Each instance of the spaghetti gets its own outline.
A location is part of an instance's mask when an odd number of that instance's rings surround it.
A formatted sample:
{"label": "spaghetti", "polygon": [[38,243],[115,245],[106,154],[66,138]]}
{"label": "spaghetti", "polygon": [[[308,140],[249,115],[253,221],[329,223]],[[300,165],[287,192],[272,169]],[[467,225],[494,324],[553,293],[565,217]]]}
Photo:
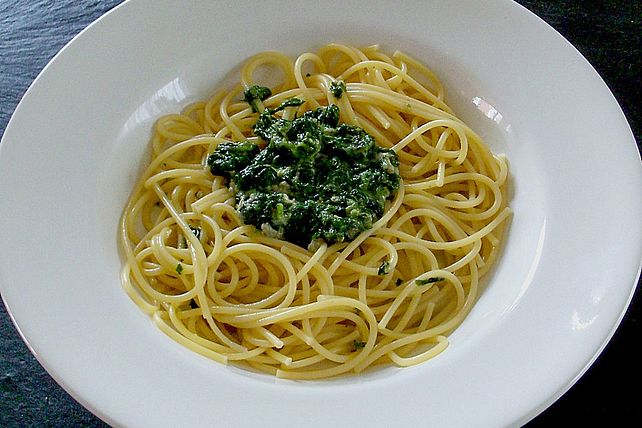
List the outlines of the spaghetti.
{"label": "spaghetti", "polygon": [[[399,51],[389,57],[375,46],[360,49],[332,43],[313,53],[303,53],[294,61],[279,52],[263,52],[247,60],[241,71],[240,82],[231,89],[221,90],[210,99],[190,105],[183,112],[158,119],[153,136],[151,162],[136,185],[121,220],[120,235],[126,259],[122,273],[122,285],[130,297],[172,339],[205,356],[222,363],[241,363],[253,369],[289,379],[318,379],[366,369],[377,364],[413,365],[434,357],[448,347],[446,336],[462,323],[478,296],[479,281],[495,261],[504,227],[511,214],[505,196],[508,168],[503,156],[494,156],[481,139],[446,106],[442,84],[426,66]],[[363,128],[380,147],[393,150],[398,157],[401,183],[395,197],[387,202],[383,215],[351,242],[326,243],[321,241],[306,248],[272,237],[243,222],[236,209],[234,195],[223,177],[212,175],[206,165],[208,156],[222,143],[260,140],[251,131],[261,108],[275,108],[294,96],[305,103],[278,112],[286,118],[335,103],[340,109],[340,122]],[[253,107],[242,101],[243,91],[256,84],[266,69],[281,80],[268,83],[272,94]],[[346,85],[342,97],[336,93],[336,81]]]}

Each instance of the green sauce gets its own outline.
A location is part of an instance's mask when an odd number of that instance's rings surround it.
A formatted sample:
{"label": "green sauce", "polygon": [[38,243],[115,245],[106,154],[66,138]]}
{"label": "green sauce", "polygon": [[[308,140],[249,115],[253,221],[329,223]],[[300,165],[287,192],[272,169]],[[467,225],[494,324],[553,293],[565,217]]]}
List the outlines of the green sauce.
{"label": "green sauce", "polygon": [[254,85],[244,91],[244,99],[250,106],[253,112],[255,113],[259,112],[258,101],[262,101],[272,95],[272,93],[270,89],[266,87],[262,87],[257,85]]}
{"label": "green sauce", "polygon": [[322,240],[330,244],[352,240],[362,232],[369,229],[383,214],[386,201],[393,198],[400,184],[397,155],[391,150],[377,146],[373,138],[361,128],[339,123],[339,108],[334,105],[306,112],[301,116],[288,121],[273,114],[286,107],[301,105],[302,101],[292,97],[276,109],[264,109],[253,128],[255,134],[268,143],[263,149],[250,141],[221,143],[207,159],[212,174],[226,176],[235,194],[237,208],[245,224],[253,225],[268,235],[306,247],[314,241]]}
{"label": "green sauce", "polygon": [[346,90],[346,87],[344,82],[340,81],[334,81],[330,86],[330,91],[333,95],[335,98],[340,99],[342,95]]}

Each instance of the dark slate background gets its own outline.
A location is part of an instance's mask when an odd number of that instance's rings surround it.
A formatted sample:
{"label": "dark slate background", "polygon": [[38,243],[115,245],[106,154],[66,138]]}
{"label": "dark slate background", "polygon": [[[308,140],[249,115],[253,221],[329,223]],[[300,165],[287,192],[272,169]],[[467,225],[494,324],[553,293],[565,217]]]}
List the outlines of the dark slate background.
{"label": "dark slate background", "polygon": [[[607,83],[626,114],[640,148],[641,112],[641,93],[642,2],[636,0],[600,1],[562,0],[542,1],[518,0],[521,4],[545,20],[565,37],[586,57]],[[20,99],[35,77],[60,48],[85,27],[121,1],[115,0],[52,1],[0,0],[0,136],[4,133],[9,119]],[[638,395],[641,382],[640,297],[638,293],[613,339],[588,372],[559,400],[543,413],[528,424],[528,428],[549,426],[570,420],[576,425],[612,424],[613,420],[640,420],[642,416]],[[102,427],[107,426],[81,406],[53,381],[30,353],[12,324],[3,305],[0,305],[0,427]]]}

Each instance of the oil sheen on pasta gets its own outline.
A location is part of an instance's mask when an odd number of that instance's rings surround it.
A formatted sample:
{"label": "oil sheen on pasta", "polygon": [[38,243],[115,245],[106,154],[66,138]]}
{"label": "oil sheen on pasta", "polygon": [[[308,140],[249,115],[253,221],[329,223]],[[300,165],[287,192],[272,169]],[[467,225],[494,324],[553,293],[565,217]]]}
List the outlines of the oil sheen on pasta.
{"label": "oil sheen on pasta", "polygon": [[[122,273],[123,288],[169,337],[199,353],[221,363],[237,363],[251,369],[290,379],[316,379],[361,372],[371,366],[386,364],[407,366],[426,361],[448,348],[447,335],[462,323],[477,298],[480,278],[488,272],[497,257],[503,230],[511,214],[505,195],[508,172],[506,159],[491,152],[486,144],[447,106],[441,81],[422,63],[399,51],[387,55],[376,46],[361,48],[331,44],[292,59],[278,52],[262,52],[246,60],[236,85],[220,89],[211,98],[186,107],[182,113],[159,118],[153,131],[151,162],[136,185],[122,217],[121,240],[126,259]],[[259,158],[269,145],[290,144],[297,138],[276,141],[300,118],[308,117],[332,134],[364,139],[365,152],[350,175],[342,165],[326,163],[321,176],[337,175],[348,186],[324,200],[310,188],[307,194],[292,192],[293,176],[306,188],[305,170]],[[300,142],[300,159],[332,159],[319,147]],[[373,167],[363,188],[372,206],[349,192],[358,184],[355,177]],[[332,228],[319,219],[325,207],[349,226]],[[291,225],[293,200],[309,201]],[[275,198],[257,205],[270,208],[252,211],[252,199],[269,197]],[[266,70],[277,70],[278,81],[260,81]]]}

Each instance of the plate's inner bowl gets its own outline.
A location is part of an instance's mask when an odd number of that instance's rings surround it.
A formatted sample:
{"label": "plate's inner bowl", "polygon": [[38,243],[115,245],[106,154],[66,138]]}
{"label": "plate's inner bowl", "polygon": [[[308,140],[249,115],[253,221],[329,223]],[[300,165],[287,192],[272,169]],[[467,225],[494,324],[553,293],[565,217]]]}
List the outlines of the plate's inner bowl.
{"label": "plate's inner bowl", "polygon": [[[446,86],[446,101],[464,121],[482,136],[496,154],[505,153],[510,163],[509,205],[518,213],[512,220],[504,235],[504,246],[496,266],[482,278],[481,291],[478,301],[464,322],[450,337],[452,348],[438,358],[448,358],[448,354],[462,348],[462,344],[474,337],[480,340],[485,330],[514,305],[531,281],[542,239],[544,194],[534,172],[540,169],[536,154],[529,151],[530,144],[520,144],[520,132],[512,127],[510,112],[496,108],[491,88],[486,89],[473,70],[468,70],[439,50],[416,46],[409,40],[401,46],[389,46],[390,52],[398,48],[414,47],[415,51],[407,51],[435,70]],[[149,161],[149,141],[155,121],[164,114],[177,113],[192,102],[207,99],[220,87],[230,87],[238,77],[239,65],[244,59],[238,53],[227,58],[203,54],[192,59],[175,70],[170,80],[159,78],[155,86],[148,82],[150,90],[135,102],[130,102],[129,113],[122,126],[113,130],[110,141],[105,144],[106,152],[100,172],[98,201],[102,201],[96,226],[103,241],[103,249],[112,253],[111,262],[115,264],[118,260],[114,243],[115,228],[134,183]],[[372,374],[366,371],[362,378],[383,376],[382,372],[391,374],[396,371],[389,367]],[[310,45],[297,52],[288,52],[292,56],[317,49],[319,45]],[[127,305],[123,310],[136,310],[133,305]],[[117,272],[120,267],[114,264],[112,272]],[[139,318],[139,323],[148,324],[144,318]],[[537,209],[524,209],[527,205]],[[373,39],[362,43],[372,44]]]}

